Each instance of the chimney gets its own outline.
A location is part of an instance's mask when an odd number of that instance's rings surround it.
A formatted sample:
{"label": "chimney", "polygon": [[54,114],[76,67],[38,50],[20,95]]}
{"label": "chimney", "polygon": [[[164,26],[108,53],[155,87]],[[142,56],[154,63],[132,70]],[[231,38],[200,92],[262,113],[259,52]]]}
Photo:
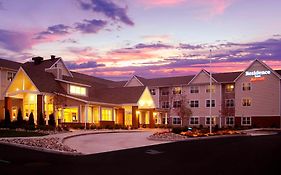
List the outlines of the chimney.
{"label": "chimney", "polygon": [[53,60],[57,57],[55,55],[51,55],[51,60]]}
{"label": "chimney", "polygon": [[41,57],[37,56],[39,57],[33,57],[32,59],[36,65],[40,64],[43,60],[45,58]]}

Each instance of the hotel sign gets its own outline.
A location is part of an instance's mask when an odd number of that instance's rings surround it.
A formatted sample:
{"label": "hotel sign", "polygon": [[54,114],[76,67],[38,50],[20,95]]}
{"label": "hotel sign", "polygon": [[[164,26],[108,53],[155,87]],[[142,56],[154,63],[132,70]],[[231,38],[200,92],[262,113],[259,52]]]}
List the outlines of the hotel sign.
{"label": "hotel sign", "polygon": [[269,71],[246,71],[245,74],[247,76],[253,76],[257,78],[263,76],[264,75],[268,75],[272,73],[268,70]]}
{"label": "hotel sign", "polygon": [[266,71],[247,71],[245,72],[245,76],[253,76],[250,81],[254,82],[255,81],[261,81],[265,80],[265,76],[264,78],[263,75],[270,75],[271,73],[272,72],[268,70]]}

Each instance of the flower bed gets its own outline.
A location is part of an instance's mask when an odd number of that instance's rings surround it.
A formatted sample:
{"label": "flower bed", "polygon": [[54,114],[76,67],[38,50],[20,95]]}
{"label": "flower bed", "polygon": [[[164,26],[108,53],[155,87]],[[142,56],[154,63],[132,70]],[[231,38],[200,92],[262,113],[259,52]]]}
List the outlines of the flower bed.
{"label": "flower bed", "polygon": [[157,132],[147,138],[150,140],[154,140],[165,141],[176,141],[188,139],[186,138],[188,137],[181,135],[170,132]]}
{"label": "flower bed", "polygon": [[53,138],[32,138],[24,139],[20,138],[10,139],[0,139],[0,142],[15,144],[18,144],[25,145],[33,147],[46,149],[59,151],[64,152],[75,152],[77,151],[73,149],[68,147],[69,146],[64,145],[60,142],[59,138],[51,137]]}

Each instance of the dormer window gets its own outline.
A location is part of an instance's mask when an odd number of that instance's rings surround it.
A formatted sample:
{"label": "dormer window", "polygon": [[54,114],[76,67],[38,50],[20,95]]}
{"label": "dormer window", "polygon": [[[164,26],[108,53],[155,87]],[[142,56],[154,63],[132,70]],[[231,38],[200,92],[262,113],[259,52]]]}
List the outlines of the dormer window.
{"label": "dormer window", "polygon": [[75,95],[86,96],[86,88],[84,87],[72,85],[70,85],[69,92],[71,94]]}

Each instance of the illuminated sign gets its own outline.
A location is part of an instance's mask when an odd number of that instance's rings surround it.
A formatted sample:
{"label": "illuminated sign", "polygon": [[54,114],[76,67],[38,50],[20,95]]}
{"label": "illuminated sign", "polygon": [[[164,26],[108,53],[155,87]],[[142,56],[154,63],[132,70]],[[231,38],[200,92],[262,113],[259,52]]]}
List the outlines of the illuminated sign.
{"label": "illuminated sign", "polygon": [[256,78],[260,77],[264,75],[268,75],[272,73],[268,70],[269,71],[247,71],[245,72],[245,76],[254,76]]}
{"label": "illuminated sign", "polygon": [[249,80],[252,82],[261,81],[265,80],[265,77],[254,77]]}

